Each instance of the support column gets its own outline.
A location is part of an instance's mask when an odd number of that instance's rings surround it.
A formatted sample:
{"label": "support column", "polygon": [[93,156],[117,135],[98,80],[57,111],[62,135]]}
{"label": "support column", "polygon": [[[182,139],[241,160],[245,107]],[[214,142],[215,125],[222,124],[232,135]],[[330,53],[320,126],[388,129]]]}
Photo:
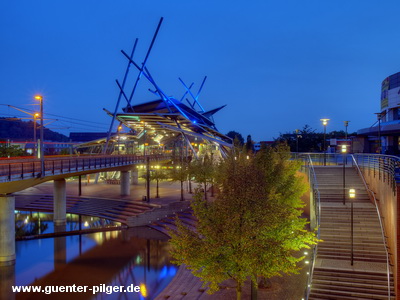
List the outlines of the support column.
{"label": "support column", "polygon": [[139,172],[136,166],[131,172],[131,184],[134,185],[138,185],[139,183]]}
{"label": "support column", "polygon": [[[63,236],[61,237],[57,237],[53,238],[54,252],[54,269],[57,270],[63,267],[67,263],[66,246],[66,238],[67,237]],[[66,225],[55,225],[54,228],[54,232],[56,233],[61,232],[65,232],[66,230]]]}
{"label": "support column", "polygon": [[15,206],[15,197],[11,195],[1,195],[0,198],[0,265],[11,265],[15,263],[15,212],[14,214]]}
{"label": "support column", "polygon": [[66,183],[65,179],[60,179],[58,180],[54,180],[54,213],[53,217],[54,225],[65,225],[66,223]]}
{"label": "support column", "polygon": [[120,184],[121,192],[121,196],[126,196],[130,195],[130,172],[128,171],[121,171]]}
{"label": "support column", "polygon": [[15,264],[11,265],[8,265],[0,266],[0,299],[15,300],[16,298],[16,293],[13,292],[11,287],[15,285],[16,284],[15,279]]}

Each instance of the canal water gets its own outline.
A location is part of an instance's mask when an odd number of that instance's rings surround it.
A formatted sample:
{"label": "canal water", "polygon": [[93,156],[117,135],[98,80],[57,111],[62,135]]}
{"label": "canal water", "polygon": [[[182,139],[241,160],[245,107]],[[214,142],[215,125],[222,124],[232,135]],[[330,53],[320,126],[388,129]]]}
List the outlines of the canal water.
{"label": "canal water", "polygon": [[[69,299],[154,299],[169,283],[177,272],[178,267],[170,263],[169,250],[170,246],[164,235],[150,228],[130,229],[41,239],[23,240],[16,242],[16,265],[0,267],[0,299],[43,299]],[[14,293],[8,288],[14,285],[21,286],[31,285],[36,286],[86,286],[100,290],[95,294],[89,290],[85,293],[60,293],[49,295],[34,293]],[[140,286],[140,292],[110,292],[112,286],[126,288],[130,286]],[[46,231],[55,231],[52,224],[48,224]],[[65,229],[75,227],[72,221]],[[22,214],[22,220],[26,220],[27,214]],[[43,216],[41,224],[47,224]],[[28,214],[29,219],[34,217]]]}

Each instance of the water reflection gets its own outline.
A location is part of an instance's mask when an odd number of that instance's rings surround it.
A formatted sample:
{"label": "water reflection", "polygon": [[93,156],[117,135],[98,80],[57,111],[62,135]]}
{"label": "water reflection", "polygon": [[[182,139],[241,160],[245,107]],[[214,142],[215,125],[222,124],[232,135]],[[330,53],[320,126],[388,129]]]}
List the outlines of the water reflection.
{"label": "water reflection", "polygon": [[[20,211],[16,211],[15,215],[16,223],[16,236],[17,238],[25,236],[52,233],[56,232],[54,226],[52,213],[44,212]],[[64,231],[70,231],[86,229],[102,228],[121,226],[121,223],[102,218],[72,214],[67,214],[67,223]]]}
{"label": "water reflection", "polygon": [[[109,294],[105,292],[94,295],[90,292],[83,294],[59,293],[53,295],[58,299],[153,299],[166,287],[177,271],[177,266],[172,265],[169,261],[169,244],[165,241],[144,239],[136,237],[129,231],[110,231],[81,235],[42,239],[19,241],[16,244],[17,257],[15,266],[0,267],[0,299],[13,299],[13,295],[10,289],[11,285],[32,285],[50,286],[72,285],[81,286],[122,286],[127,287],[131,285],[142,287],[142,293],[115,293]],[[18,293],[16,299],[35,299],[35,294]],[[65,228],[54,228],[59,231]],[[142,235],[148,236],[147,231]]]}

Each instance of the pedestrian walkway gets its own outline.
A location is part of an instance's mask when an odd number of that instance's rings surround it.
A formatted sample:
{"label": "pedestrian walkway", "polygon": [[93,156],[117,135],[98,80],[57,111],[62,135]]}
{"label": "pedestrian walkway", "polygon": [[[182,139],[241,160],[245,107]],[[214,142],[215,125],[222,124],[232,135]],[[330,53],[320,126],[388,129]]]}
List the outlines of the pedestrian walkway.
{"label": "pedestrian walkway", "polygon": [[[146,193],[144,182],[140,180],[139,185],[131,185],[131,194],[128,196],[120,196],[120,186],[103,183],[94,184],[93,180],[82,184],[82,196],[78,196],[78,182],[74,181],[67,181],[67,213],[71,213],[99,217],[126,224],[130,218],[137,216],[146,212],[166,206],[180,201],[180,189],[178,184],[169,182],[165,182],[161,183],[159,193],[161,198],[155,198],[155,188],[151,186],[151,198],[149,202],[142,202],[143,197]],[[43,211],[53,212],[53,183],[48,182],[29,188],[16,194],[16,209],[20,210]],[[185,193],[185,199],[191,199],[191,194]]]}
{"label": "pedestrian walkway", "polygon": [[[383,240],[377,212],[375,206],[371,201],[363,183],[355,168],[346,167],[345,172],[346,189],[343,195],[343,166],[330,166],[328,167],[315,167],[316,176],[320,195],[321,214],[320,219],[320,232],[322,241],[318,246],[317,256],[312,281],[310,299],[389,299],[385,245]],[[353,204],[353,248],[354,262],[351,266],[351,201],[347,195],[350,188],[354,188],[357,192]],[[391,296],[395,295],[392,281],[391,286]],[[343,204],[343,196],[345,196],[345,204]]]}

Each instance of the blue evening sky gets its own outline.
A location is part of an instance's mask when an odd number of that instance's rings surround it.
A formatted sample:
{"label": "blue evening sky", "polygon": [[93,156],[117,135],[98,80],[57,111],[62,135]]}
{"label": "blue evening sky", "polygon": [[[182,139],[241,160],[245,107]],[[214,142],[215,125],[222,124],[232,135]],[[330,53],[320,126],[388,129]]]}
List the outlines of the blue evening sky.
{"label": "blue evening sky", "polygon": [[[384,78],[399,71],[400,31],[400,1],[338,0],[241,1],[229,0],[175,0],[165,1],[105,0],[21,0],[15,1],[8,0],[0,2],[0,103],[35,109],[33,95],[43,93],[45,113],[61,116],[49,128],[70,127],[62,131],[106,131],[111,120],[102,109],[114,110],[118,92],[115,79],[121,81],[126,67],[126,60],[119,50],[130,53],[135,37],[140,38],[134,60],[141,64],[160,17],[165,18],[147,65],[157,83],[170,95],[180,98],[184,90],[177,77],[189,83],[195,82],[194,91],[198,88],[204,76],[209,76],[199,99],[207,110],[227,103],[226,108],[215,116],[217,126],[223,134],[235,129],[244,136],[251,134],[254,140],[269,140],[283,133],[308,125],[322,132],[321,118],[331,118],[328,130],[342,130],[345,119],[350,121],[349,131],[371,126],[379,109],[381,83]],[[143,77],[132,102],[138,103],[154,98],[148,91],[149,85]],[[24,114],[1,105],[0,116]],[[91,124],[78,121],[67,122],[62,117],[89,120]],[[132,86],[136,71],[133,67],[129,85]]]}

